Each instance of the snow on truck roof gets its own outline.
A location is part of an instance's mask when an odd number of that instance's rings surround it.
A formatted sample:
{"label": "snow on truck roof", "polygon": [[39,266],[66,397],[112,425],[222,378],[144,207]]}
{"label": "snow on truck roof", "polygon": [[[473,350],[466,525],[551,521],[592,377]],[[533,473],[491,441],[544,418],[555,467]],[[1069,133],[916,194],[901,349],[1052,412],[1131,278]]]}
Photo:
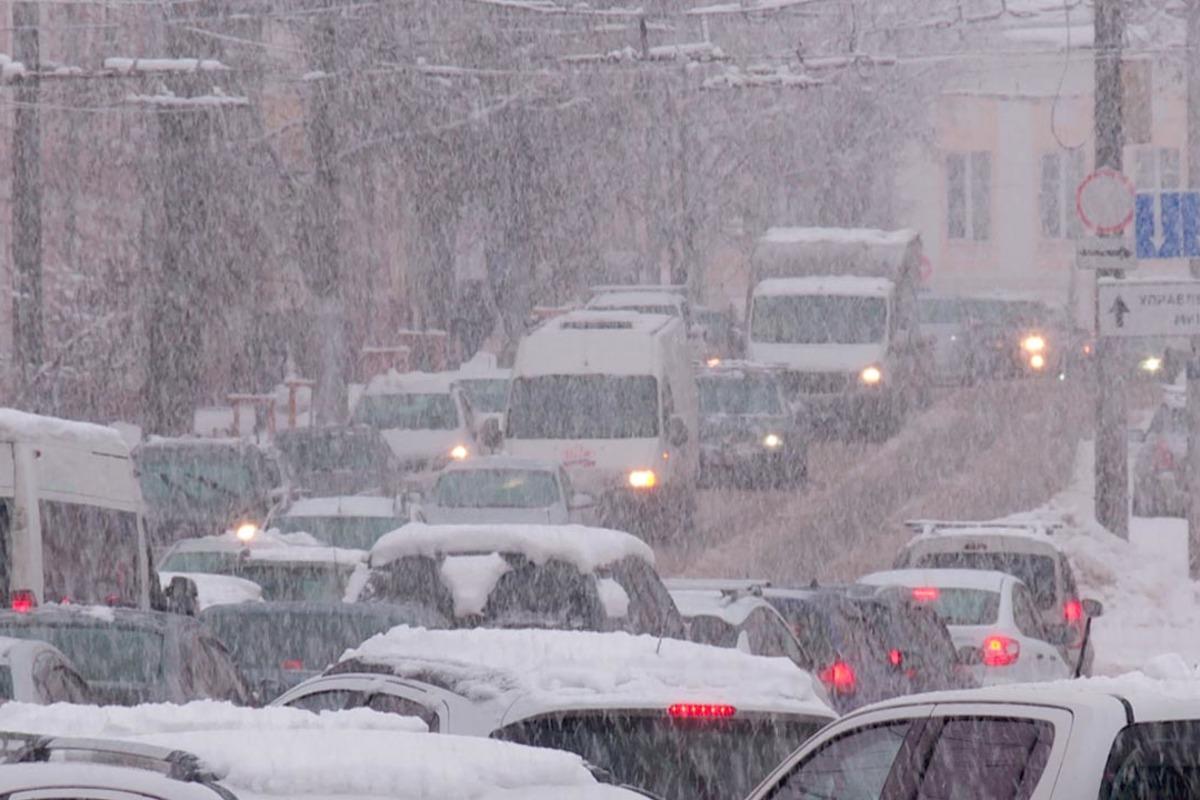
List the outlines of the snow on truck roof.
{"label": "snow on truck roof", "polygon": [[128,456],[131,449],[116,428],[96,424],[28,413],[10,408],[0,408],[0,441],[22,441],[55,440],[64,444],[81,447],[106,454]]}
{"label": "snow on truck roof", "polygon": [[586,310],[572,312],[551,319],[522,338],[517,353],[515,371],[517,375],[566,375],[577,374],[652,375],[662,368],[663,354],[654,343],[673,334],[682,336],[682,320],[677,316],[614,310]]}
{"label": "snow on truck roof", "polygon": [[521,553],[537,564],[553,559],[570,563],[585,574],[632,556],[654,565],[654,554],[650,547],[632,535],[618,531],[575,525],[432,525],[421,523],[410,523],[381,537],[370,551],[370,565],[376,567],[406,556],[483,555],[494,553]]}
{"label": "snow on truck roof", "polygon": [[816,276],[793,278],[772,278],[761,281],[754,289],[754,296],[801,295],[875,296],[886,297],[894,292],[894,283],[889,279],[846,275],[848,276]]}
{"label": "snow on truck roof", "polygon": [[900,569],[872,573],[859,578],[858,583],[876,586],[902,586],[912,588],[927,586],[945,588],[970,589],[1000,593],[1006,582],[1017,581],[1013,576],[997,571],[965,569]]}
{"label": "snow on truck roof", "polygon": [[[817,695],[810,676],[788,659],[756,656],[734,649],[621,632],[594,632],[528,629],[431,630],[401,626],[373,637],[343,656],[382,664],[402,675],[434,673],[449,680],[448,688],[472,701],[497,704],[500,708],[521,707],[533,713],[566,708],[665,708],[674,703],[728,703],[740,709],[829,716],[833,714]],[[509,712],[505,721],[521,717]]]}

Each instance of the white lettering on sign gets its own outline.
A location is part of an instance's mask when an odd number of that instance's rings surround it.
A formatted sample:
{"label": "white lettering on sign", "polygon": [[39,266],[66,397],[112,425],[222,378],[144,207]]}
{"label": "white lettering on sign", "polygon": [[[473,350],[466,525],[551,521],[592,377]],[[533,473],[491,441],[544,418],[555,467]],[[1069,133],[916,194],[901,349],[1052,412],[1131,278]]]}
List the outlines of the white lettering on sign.
{"label": "white lettering on sign", "polygon": [[1098,284],[1099,316],[1100,335],[1126,337],[1176,335],[1200,335],[1200,281],[1134,281],[1103,280]]}

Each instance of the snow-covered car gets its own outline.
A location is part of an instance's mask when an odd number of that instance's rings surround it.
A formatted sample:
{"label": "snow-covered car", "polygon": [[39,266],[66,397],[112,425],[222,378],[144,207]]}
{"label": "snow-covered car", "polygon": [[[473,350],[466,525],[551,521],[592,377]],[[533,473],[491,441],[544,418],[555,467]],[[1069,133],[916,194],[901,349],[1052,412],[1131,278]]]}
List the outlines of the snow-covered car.
{"label": "snow-covered car", "polygon": [[226,700],[248,705],[253,695],[222,642],[194,618],[178,614],[92,606],[45,606],[24,612],[0,611],[0,636],[48,643],[67,656],[89,685],[96,700],[104,704],[127,705],[154,702],[180,703],[198,699]]}
{"label": "snow-covered car", "polygon": [[448,465],[441,472],[415,514],[417,519],[433,524],[486,523],[566,524],[573,522],[583,524],[594,522],[595,503],[591,496],[575,492],[563,467],[554,462],[498,456],[489,456]]}
{"label": "snow-covered car", "polygon": [[761,594],[767,582],[694,579],[669,579],[664,582],[687,625],[689,641],[720,647],[731,647],[759,656],[788,658],[803,669],[811,670],[817,667],[815,660],[805,651],[785,619]]}
{"label": "snow-covered car", "polygon": [[401,526],[408,520],[401,510],[398,501],[392,497],[360,496],[355,495],[305,498],[297,500],[269,520],[268,526],[284,534],[307,533],[322,543],[333,547],[367,550],[384,534]]}
{"label": "snow-covered car", "polygon": [[260,602],[262,598],[262,587],[252,581],[230,575],[196,572],[185,573],[165,572],[158,573],[161,586],[165,592],[178,578],[184,578],[196,587],[196,612],[216,605]]}
{"label": "snow-covered car", "polygon": [[209,573],[243,578],[261,587],[263,600],[282,601],[341,601],[352,587],[352,579],[365,577],[366,550],[332,547],[322,543],[307,533],[286,534],[271,530],[252,529],[180,541],[171,546],[163,556],[161,570],[173,573]]}
{"label": "snow-covered car", "polygon": [[992,688],[907,697],[870,706],[837,721],[809,740],[750,795],[750,800],[817,798],[832,800],[905,797],[974,797],[1053,800],[1192,798],[1200,796],[1197,755],[1200,750],[1200,708],[1193,678],[1186,681],[1156,681],[1139,674],[1120,678]]}
{"label": "snow-covered car", "polygon": [[463,392],[453,386],[455,373],[397,373],[393,371],[370,380],[354,407],[350,418],[353,423],[367,425],[379,431],[397,459],[402,474],[426,473],[438,470],[451,461],[464,460],[479,453],[476,443],[476,424],[470,404]]}
{"label": "snow-covered car", "polygon": [[1187,460],[1188,418],[1186,406],[1186,393],[1173,387],[1164,387],[1163,399],[1155,411],[1134,458],[1132,482],[1132,508],[1134,515],[1145,517],[1186,517],[1188,505],[1187,490]]}
{"label": "snow-covered car", "polygon": [[751,363],[730,361],[699,369],[697,376],[700,417],[700,476],[702,483],[709,486],[730,483],[737,486],[762,487],[792,486],[803,480],[807,473],[808,436],[785,396],[779,370]]}
{"label": "snow-covered car", "polygon": [[782,759],[835,715],[815,689],[811,676],[788,661],[659,637],[573,631],[514,630],[432,631],[401,627],[363,643],[328,672],[280,697],[277,703],[317,711],[364,706],[423,718],[432,730],[493,738],[573,752],[625,782],[668,800],[742,797]]}
{"label": "snow-covered car", "polygon": [[[875,586],[895,586],[909,588],[915,601],[927,604],[945,623],[952,639],[981,686],[1011,683],[1060,680],[1073,677],[1076,669],[1065,660],[1060,648],[1070,639],[1071,631],[1065,624],[1046,627],[1037,611],[1032,593],[1025,584],[1008,573],[967,569],[912,569],[872,573],[859,579],[860,583]],[[976,661],[970,654],[979,654]]]}
{"label": "snow-covered car", "polygon": [[314,496],[326,496],[394,491],[399,472],[398,462],[378,430],[366,425],[304,427],[280,431],[273,436],[272,443],[278,452],[289,483],[292,487]]}
{"label": "snow-covered car", "polygon": [[94,702],[93,692],[72,663],[56,648],[44,642],[31,639],[0,637],[0,703],[11,701],[43,705],[58,703],[88,704]]}
{"label": "snow-covered car", "polygon": [[220,605],[208,608],[200,614],[200,620],[224,643],[237,666],[263,700],[270,700],[336,662],[343,652],[373,636],[400,625],[410,625],[431,628],[447,627],[450,621],[424,605],[412,604],[407,605],[334,603],[294,603],[264,602]]}
{"label": "snow-covered car", "polygon": [[23,733],[0,733],[0,796],[24,800],[99,800],[330,800],[430,800],[437,797],[459,800],[634,800],[642,795],[605,782],[578,755],[479,738],[428,735],[419,719],[363,710],[317,715],[294,709],[240,709],[223,704],[205,703],[184,705],[146,705],[131,709],[60,706],[44,708],[11,704],[0,709],[0,729]]}
{"label": "snow-covered car", "polygon": [[643,541],[623,532],[572,525],[432,525],[412,523],[383,537],[370,551],[370,575],[357,599],[368,602],[425,603],[463,627],[525,627],[628,631],[683,638],[684,623],[654,567],[654,553]]}
{"label": "snow-covered car", "polygon": [[[1098,601],[1081,599],[1068,556],[1054,538],[1055,525],[1035,522],[1025,523],[1014,521],[983,522],[915,520],[907,523],[917,534],[899,552],[893,565],[896,569],[919,568],[979,569],[1005,572],[1021,580],[1033,595],[1035,605],[1044,625],[1050,627],[1067,624],[1074,634],[1064,649],[1064,657],[1072,665],[1079,661],[1089,618],[1102,615],[1103,607]],[[1082,654],[1081,674],[1090,675],[1094,660],[1094,649],[1089,638]]]}

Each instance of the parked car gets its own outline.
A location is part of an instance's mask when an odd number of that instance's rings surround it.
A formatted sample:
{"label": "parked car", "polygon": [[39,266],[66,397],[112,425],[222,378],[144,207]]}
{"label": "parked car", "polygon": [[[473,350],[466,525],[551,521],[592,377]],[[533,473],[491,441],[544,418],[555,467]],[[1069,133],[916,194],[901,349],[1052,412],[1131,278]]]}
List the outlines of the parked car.
{"label": "parked car", "polygon": [[96,701],[91,688],[67,657],[54,647],[44,642],[31,639],[0,637],[0,703],[7,701],[45,705],[56,703],[90,704]]}
{"label": "parked car", "polygon": [[1054,524],[1009,521],[987,522],[915,520],[907,524],[918,534],[904,546],[895,559],[894,568],[944,568],[994,570],[1007,573],[1021,580],[1032,593],[1037,610],[1045,626],[1068,625],[1073,634],[1063,649],[1065,659],[1085,676],[1091,674],[1094,657],[1094,648],[1089,636],[1085,648],[1084,643],[1089,618],[1103,614],[1103,607],[1099,602],[1081,598],[1069,559],[1054,539]]}
{"label": "parked car", "polygon": [[431,628],[446,627],[450,621],[423,605],[259,602],[213,606],[201,613],[200,619],[227,647],[235,663],[263,700],[270,700],[335,663],[343,652],[373,636],[403,624]]}
{"label": "parked car", "polygon": [[1188,509],[1187,461],[1188,417],[1186,406],[1186,392],[1174,386],[1164,387],[1163,398],[1153,415],[1134,456],[1133,474],[1132,509],[1134,515],[1145,517],[1185,517]]}
{"label": "parked car", "polygon": [[817,694],[810,676],[784,659],[772,659],[660,637],[574,631],[514,630],[429,631],[402,627],[366,642],[321,676],[296,688],[274,703],[317,711],[362,707],[421,717],[435,731],[493,738],[572,752],[614,775],[616,779],[668,800],[701,800],[742,797],[784,757],[834,716]]}
{"label": "parked car", "polygon": [[1060,649],[1073,634],[1065,623],[1047,627],[1037,612],[1032,593],[1021,581],[1009,574],[991,571],[960,569],[916,569],[878,572],[859,578],[866,585],[903,587],[911,590],[913,600],[927,604],[942,619],[965,662],[972,663],[971,670],[976,680],[984,686],[1008,683],[1061,680],[1074,677],[1074,668],[1065,659]]}
{"label": "parked car", "polygon": [[682,618],[654,569],[653,551],[637,538],[621,532],[580,526],[516,525],[431,525],[412,523],[381,538],[370,552],[370,576],[358,599],[368,602],[425,603],[463,627],[529,627],[603,631],[616,630],[682,638],[684,631]]}
{"label": "parked car", "polygon": [[761,594],[770,583],[763,581],[712,580],[698,579],[668,579],[665,583],[687,624],[687,637],[689,641],[721,647],[736,648],[754,655],[787,658],[805,670],[814,670],[817,666],[816,660],[806,653],[785,619]]}
{"label": "parked car", "polygon": [[292,488],[316,496],[355,495],[368,492],[395,493],[400,470],[398,461],[377,429],[367,425],[348,425],[299,428],[276,432],[272,441],[281,458],[282,464]]}
{"label": "parked car", "polygon": [[193,617],[176,614],[91,606],[45,606],[25,612],[0,611],[0,636],[49,643],[68,657],[91,688],[95,699],[102,704],[127,705],[156,702],[182,703],[198,699],[226,700],[246,705],[252,701],[252,693],[222,643]]}
{"label": "parked car", "polygon": [[752,800],[807,798],[850,800],[861,798],[921,797],[1062,800],[1195,798],[1200,792],[1196,753],[1200,750],[1200,706],[1193,691],[1157,684],[1140,675],[1126,679],[1002,687],[897,699],[862,709],[833,723],[803,745],[748,797]]}
{"label": "parked car", "polygon": [[361,496],[355,495],[305,498],[297,500],[269,520],[268,526],[285,534],[305,533],[310,535],[323,544],[340,548],[367,550],[384,534],[405,524],[408,516],[400,509],[401,505],[395,497]]}
{"label": "parked car", "polygon": [[418,520],[434,524],[483,523],[521,523],[562,525],[573,522],[583,524],[595,522],[595,500],[589,495],[575,492],[565,470],[558,463],[502,456],[490,456],[448,465],[439,474],[431,490],[414,513]]}
{"label": "parked car", "polygon": [[794,486],[807,476],[808,433],[785,397],[779,370],[747,362],[726,361],[712,367],[702,367],[697,374],[700,417],[700,475],[702,483],[709,486],[731,484],[735,486],[752,488]]}

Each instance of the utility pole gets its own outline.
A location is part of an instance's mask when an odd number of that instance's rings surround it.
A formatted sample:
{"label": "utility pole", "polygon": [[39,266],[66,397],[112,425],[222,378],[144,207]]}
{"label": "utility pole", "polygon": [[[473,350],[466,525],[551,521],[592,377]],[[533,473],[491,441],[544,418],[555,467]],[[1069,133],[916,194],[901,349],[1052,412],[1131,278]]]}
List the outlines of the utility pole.
{"label": "utility pole", "polygon": [[[1114,534],[1124,538],[1128,537],[1128,505],[1127,418],[1124,393],[1124,377],[1115,340],[1097,336],[1096,365],[1097,401],[1095,451],[1095,515],[1098,522]],[[1125,25],[1122,0],[1094,0],[1094,133],[1096,170],[1107,167],[1118,171],[1122,169],[1124,137],[1122,118],[1121,60]],[[1120,270],[1097,271],[1097,277],[1123,278]],[[1096,329],[1098,333],[1101,310],[1096,302]]]}
{"label": "utility pole", "polygon": [[12,5],[13,30],[13,59],[25,65],[26,74],[17,81],[12,153],[12,256],[14,281],[13,304],[14,355],[24,402],[35,408],[40,407],[37,374],[44,360],[42,234],[42,194],[39,115],[40,86],[39,23],[40,13],[38,1],[22,0]]}
{"label": "utility pole", "polygon": [[[1191,341],[1191,354],[1187,367],[1187,392],[1188,448],[1185,472],[1187,504],[1189,573],[1193,579],[1200,577],[1200,337],[1192,336]],[[1185,64],[1186,76],[1188,189],[1200,188],[1200,0],[1188,0],[1186,7],[1186,53]],[[1191,259],[1190,271],[1192,278],[1200,278],[1200,259]]]}

